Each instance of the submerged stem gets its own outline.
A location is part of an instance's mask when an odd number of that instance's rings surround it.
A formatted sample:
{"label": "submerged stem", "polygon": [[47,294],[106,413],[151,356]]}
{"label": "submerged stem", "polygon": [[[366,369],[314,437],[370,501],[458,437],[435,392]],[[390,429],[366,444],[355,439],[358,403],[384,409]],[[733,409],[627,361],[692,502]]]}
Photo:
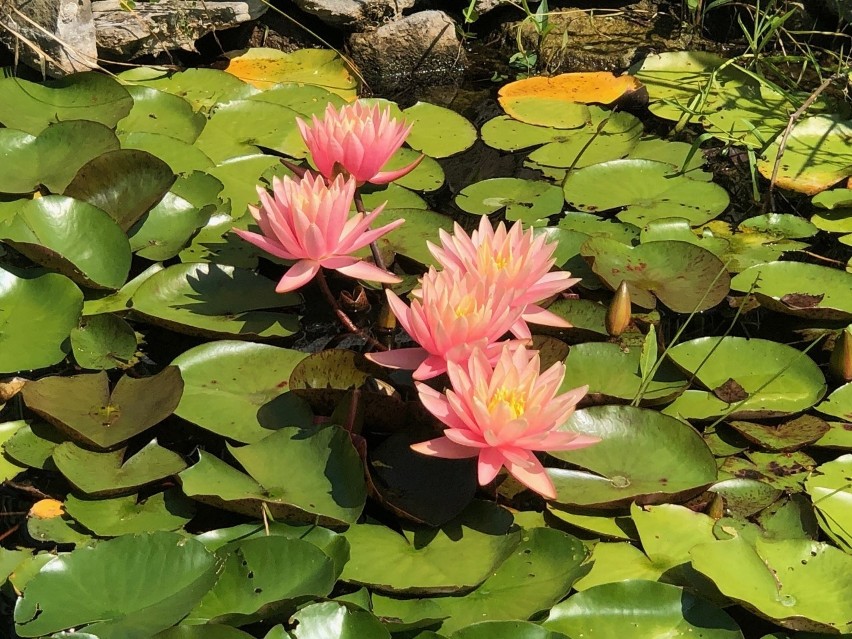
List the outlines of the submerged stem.
{"label": "submerged stem", "polygon": [[339,305],[328,285],[324,272],[321,268],[318,272],[316,278],[320,286],[321,291],[344,327],[350,332],[357,335],[363,339],[370,345],[377,350],[385,351],[389,348],[377,340],[358,327]]}

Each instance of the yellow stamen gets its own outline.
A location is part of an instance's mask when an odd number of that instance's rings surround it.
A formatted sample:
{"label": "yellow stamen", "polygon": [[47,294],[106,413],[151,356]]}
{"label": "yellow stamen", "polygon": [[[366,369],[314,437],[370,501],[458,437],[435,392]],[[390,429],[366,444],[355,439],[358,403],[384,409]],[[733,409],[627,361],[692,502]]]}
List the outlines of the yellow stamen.
{"label": "yellow stamen", "polygon": [[510,411],[513,419],[517,419],[524,414],[525,408],[526,396],[515,389],[509,389],[501,387],[493,394],[488,404],[489,411],[493,411],[496,407],[498,403],[502,403],[506,404]]}

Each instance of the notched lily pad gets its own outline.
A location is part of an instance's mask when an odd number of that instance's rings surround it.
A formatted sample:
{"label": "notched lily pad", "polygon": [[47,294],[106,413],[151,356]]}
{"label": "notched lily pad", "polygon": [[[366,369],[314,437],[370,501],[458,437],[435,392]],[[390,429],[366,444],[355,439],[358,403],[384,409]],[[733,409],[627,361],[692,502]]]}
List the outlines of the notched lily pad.
{"label": "notched lily pad", "polygon": [[487,215],[505,209],[505,218],[511,221],[518,220],[530,224],[561,212],[563,205],[562,193],[558,187],[545,182],[515,178],[492,178],[467,186],[459,192],[455,199],[456,205],[467,213],[482,215]]}
{"label": "notched lily pad", "polygon": [[177,406],[184,388],[178,367],[169,366],[155,376],[144,378],[122,377],[110,392],[107,372],[64,377],[56,376],[46,377],[30,383],[24,388],[23,398],[29,408],[79,441],[102,448],[111,448],[146,430],[167,418]]}
{"label": "notched lily pad", "polygon": [[784,422],[778,426],[742,421],[731,421],[730,426],[736,430],[746,438],[766,449],[773,451],[793,451],[815,442],[830,430],[829,424],[816,416],[804,415],[795,419]]}

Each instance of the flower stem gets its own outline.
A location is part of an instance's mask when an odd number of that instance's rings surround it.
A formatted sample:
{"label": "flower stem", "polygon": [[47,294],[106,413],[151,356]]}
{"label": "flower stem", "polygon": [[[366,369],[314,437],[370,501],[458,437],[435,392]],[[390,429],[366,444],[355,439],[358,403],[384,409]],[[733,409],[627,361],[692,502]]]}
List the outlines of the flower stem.
{"label": "flower stem", "polygon": [[[396,328],[396,317],[390,310],[387,299],[382,300],[382,310],[380,314],[380,322],[377,328],[380,333],[387,340],[384,350],[390,350],[393,342],[393,334]],[[386,271],[388,270],[381,255],[376,242],[374,241],[370,243],[370,247],[373,259],[376,266]],[[354,201],[357,212],[362,215],[366,215],[366,211],[360,191],[356,188],[354,196]],[[390,285],[383,283],[382,287],[384,291],[390,288]]]}
{"label": "flower stem", "polygon": [[377,340],[358,327],[339,305],[328,285],[323,269],[321,268],[318,272],[316,278],[326,299],[345,328],[350,332],[357,335],[363,339],[370,345],[377,350],[385,351],[389,348]]}

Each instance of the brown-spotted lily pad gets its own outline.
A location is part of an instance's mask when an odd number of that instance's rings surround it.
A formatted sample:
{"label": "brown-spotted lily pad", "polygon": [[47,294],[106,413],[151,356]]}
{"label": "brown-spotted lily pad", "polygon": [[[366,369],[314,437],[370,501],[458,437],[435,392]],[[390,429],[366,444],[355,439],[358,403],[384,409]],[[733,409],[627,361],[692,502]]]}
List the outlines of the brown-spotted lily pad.
{"label": "brown-spotted lily pad", "polygon": [[602,278],[611,289],[616,290],[622,281],[626,281],[633,303],[645,308],[655,308],[657,299],[676,312],[688,313],[712,308],[723,300],[729,289],[730,279],[723,262],[709,251],[689,243],[676,241],[662,241],[645,244],[632,248],[612,239],[601,237],[592,237],[581,246],[581,253],[598,276]]}
{"label": "brown-spotted lily pad", "polygon": [[768,450],[788,452],[796,450],[815,442],[830,430],[829,424],[823,420],[813,415],[803,415],[795,419],[784,422],[777,426],[744,421],[731,421],[729,425],[749,440]]}

